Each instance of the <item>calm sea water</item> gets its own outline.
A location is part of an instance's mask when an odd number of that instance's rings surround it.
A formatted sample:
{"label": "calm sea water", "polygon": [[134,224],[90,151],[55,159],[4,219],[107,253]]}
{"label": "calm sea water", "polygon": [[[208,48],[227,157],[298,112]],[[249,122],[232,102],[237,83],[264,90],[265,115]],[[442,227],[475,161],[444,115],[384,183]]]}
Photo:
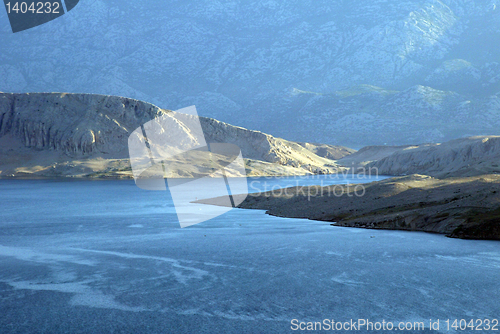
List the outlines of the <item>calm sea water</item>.
{"label": "calm sea water", "polygon": [[[0,332],[5,333],[266,333],[291,333],[291,320],[308,321],[366,319],[373,321],[411,322],[441,319],[440,331],[425,330],[418,333],[449,333],[442,322],[447,319],[491,319],[500,317],[500,242],[449,239],[441,235],[411,232],[370,230],[334,227],[324,222],[270,217],[259,211],[234,209],[222,216],[192,227],[180,229],[169,193],[145,191],[137,188],[132,181],[2,181],[0,186]],[[299,184],[318,184],[355,182],[356,181],[322,178],[298,180]],[[296,179],[266,179],[267,186],[296,185]],[[252,186],[263,185],[263,178]]]}

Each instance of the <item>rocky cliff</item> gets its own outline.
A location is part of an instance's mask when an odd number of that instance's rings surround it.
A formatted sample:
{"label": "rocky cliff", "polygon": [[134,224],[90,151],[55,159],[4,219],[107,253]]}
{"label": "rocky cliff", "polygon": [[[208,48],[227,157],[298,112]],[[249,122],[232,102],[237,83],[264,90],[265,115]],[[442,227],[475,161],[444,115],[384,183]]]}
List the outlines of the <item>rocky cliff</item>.
{"label": "rocky cliff", "polygon": [[397,147],[383,146],[376,146],[366,147],[351,155],[339,160],[340,164],[346,166],[363,166],[367,168],[376,168],[379,174],[388,175],[395,175],[422,174],[442,178],[453,176],[473,176],[485,174],[500,174],[500,136],[478,136],[453,140],[449,142]]}
{"label": "rocky cliff", "polygon": [[118,97],[83,94],[58,94],[54,93],[26,94],[14,94],[0,93],[0,136],[10,135],[20,140],[24,146],[35,149],[55,150],[66,154],[83,155],[91,155],[96,152],[103,153],[109,153],[118,158],[125,158],[127,151],[126,140],[130,131],[150,120],[163,114],[165,111],[153,105],[136,100]]}
{"label": "rocky cliff", "polygon": [[[85,94],[45,93],[16,94],[0,93],[0,176],[117,176],[130,177],[130,166],[128,160],[128,138],[131,132],[148,121],[163,115],[176,112],[161,109],[154,105],[136,100],[122,97]],[[261,132],[248,130],[211,119],[201,117],[200,121],[208,143],[233,143],[241,148],[243,157],[247,159],[249,175],[323,173],[336,171],[338,168],[334,161],[318,155],[299,144],[270,136]],[[342,155],[350,152],[347,148],[327,146],[323,149],[330,149]]]}

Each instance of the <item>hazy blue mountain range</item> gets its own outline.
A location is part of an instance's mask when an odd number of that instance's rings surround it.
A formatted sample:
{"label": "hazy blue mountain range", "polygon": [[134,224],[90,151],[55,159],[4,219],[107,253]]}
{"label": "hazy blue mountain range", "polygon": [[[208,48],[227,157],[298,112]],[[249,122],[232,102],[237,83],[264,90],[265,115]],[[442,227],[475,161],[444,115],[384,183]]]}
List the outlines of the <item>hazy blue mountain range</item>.
{"label": "hazy blue mountain range", "polygon": [[141,99],[168,109],[176,109],[195,104],[201,115],[248,128],[259,130],[292,140],[357,146],[386,143],[391,145],[441,141],[469,135],[500,134],[500,0],[450,0],[436,1],[366,0],[350,1],[302,0],[168,1],[84,0],[68,14],[47,24],[16,34],[11,33],[5,11],[0,9],[0,92],[68,92],[109,94]]}

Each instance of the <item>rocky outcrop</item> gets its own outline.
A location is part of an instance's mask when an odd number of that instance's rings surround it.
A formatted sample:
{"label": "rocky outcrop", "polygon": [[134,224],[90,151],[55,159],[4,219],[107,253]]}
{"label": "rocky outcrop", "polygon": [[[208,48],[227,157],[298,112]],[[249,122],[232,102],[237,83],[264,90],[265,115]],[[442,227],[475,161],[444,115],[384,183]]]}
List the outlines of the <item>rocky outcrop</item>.
{"label": "rocky outcrop", "polygon": [[19,139],[27,147],[38,149],[51,149],[68,154],[81,155],[110,152],[121,158],[126,151],[124,144],[130,131],[137,125],[163,114],[165,111],[151,104],[127,98],[85,94],[65,94],[49,93],[13,94],[1,93],[0,98],[0,136],[10,134]]}
{"label": "rocky outcrop", "polygon": [[[324,187],[315,186],[305,187],[294,187],[271,192],[251,194],[239,207],[250,209],[267,210],[268,214],[281,217],[310,219],[331,222],[335,226],[356,227],[374,229],[388,229],[442,233],[452,237],[472,239],[487,239],[500,240],[500,175],[487,175],[463,178],[450,178],[443,180],[421,175],[404,176],[371,183],[364,186],[358,185],[335,185]],[[217,198],[202,202],[221,205]]]}
{"label": "rocky outcrop", "polygon": [[[500,137],[496,136],[480,136],[476,137],[464,138],[438,144],[428,144],[398,148],[392,151],[387,150],[390,154],[380,157],[366,164],[366,168],[377,168],[379,174],[390,175],[406,175],[415,173],[429,175],[442,178],[453,176],[470,176],[496,173],[500,173]],[[380,151],[380,147],[377,147],[359,151],[354,155],[366,157],[368,152]],[[347,162],[351,157],[346,157]]]}
{"label": "rocky outcrop", "polygon": [[[145,123],[160,116],[175,112],[162,109],[149,103],[122,97],[86,94],[46,93],[12,94],[0,92],[0,153],[2,157],[0,164],[0,176],[11,175],[34,175],[67,176],[96,174],[130,175],[130,167],[127,163],[128,155],[128,138],[131,132]],[[273,168],[272,170],[295,174],[314,173],[330,173],[338,170],[336,162],[317,155],[298,144],[259,132],[237,127],[212,119],[200,117],[200,121],[208,143],[233,143],[240,147],[244,158],[274,164],[288,168]],[[258,170],[269,165],[253,163],[256,168],[249,170],[250,175],[266,175],[266,170]],[[348,150],[338,149],[346,154]]]}
{"label": "rocky outcrop", "polygon": [[303,147],[319,156],[329,159],[334,160],[338,160],[350,155],[355,154],[356,150],[341,146],[337,146],[324,144],[312,143],[298,143]]}

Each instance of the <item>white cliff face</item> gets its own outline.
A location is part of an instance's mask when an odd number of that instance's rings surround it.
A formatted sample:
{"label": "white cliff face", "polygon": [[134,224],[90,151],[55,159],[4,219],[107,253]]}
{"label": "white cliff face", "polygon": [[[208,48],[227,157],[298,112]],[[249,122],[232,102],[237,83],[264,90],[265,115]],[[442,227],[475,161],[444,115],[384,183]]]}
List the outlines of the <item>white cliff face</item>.
{"label": "white cliff face", "polygon": [[31,148],[54,150],[69,154],[90,154],[96,151],[103,153],[111,153],[120,158],[126,150],[125,142],[132,127],[164,113],[161,109],[153,105],[139,101],[125,98],[99,95],[69,94],[46,93],[42,94],[13,94],[1,93],[0,98],[0,136],[9,134],[21,140],[24,145]]}
{"label": "white cliff face", "polygon": [[[99,0],[81,4],[58,20],[18,34],[11,34],[5,12],[0,12],[0,92],[37,92],[58,91],[120,95],[147,101],[173,109],[195,104],[201,115],[295,140],[361,145],[390,143],[394,144],[417,143],[441,138],[450,139],[466,134],[484,133],[484,127],[497,121],[496,115],[474,116],[482,113],[485,100],[499,92],[500,68],[498,64],[500,17],[496,1],[462,0],[360,0],[354,5],[348,1],[309,0],[269,1],[265,0],[220,2],[215,0],[162,2]],[[341,93],[360,85],[383,87],[382,91],[346,96]],[[467,100],[472,106],[457,116],[456,109]],[[456,130],[449,124],[464,124],[467,129]],[[295,93],[294,88],[324,95]],[[402,96],[386,95],[384,91],[398,91]],[[434,118],[448,119],[446,123],[435,123]],[[430,87],[417,90],[411,87]]]}
{"label": "white cliff face", "polygon": [[396,147],[386,146],[372,146],[363,148],[356,153],[338,161],[342,165],[365,166],[365,168],[377,170],[380,175],[400,175],[421,174],[439,177],[461,177],[500,173],[500,136],[479,136],[453,140],[448,142]]}
{"label": "white cliff face", "polygon": [[[95,173],[130,172],[128,138],[134,130],[151,120],[172,112],[148,103],[128,98],[101,95],[56,93],[38,93],[22,94],[0,93],[0,176],[22,173],[47,175],[47,166],[61,164],[59,174],[52,170],[50,175],[58,175],[64,172],[66,176],[78,175],[83,176]],[[255,175],[321,173],[337,171],[336,161],[329,159],[328,152],[342,158],[353,151],[345,148],[323,145],[323,151],[318,151],[316,144],[309,144],[310,151],[299,144],[271,136],[264,133],[233,126],[216,120],[202,117],[200,121],[207,143],[231,143],[240,147],[244,158],[252,160],[248,172]],[[174,136],[189,135],[190,128],[178,123],[176,134],[173,128],[160,129]],[[86,172],[76,165],[84,165]]]}

